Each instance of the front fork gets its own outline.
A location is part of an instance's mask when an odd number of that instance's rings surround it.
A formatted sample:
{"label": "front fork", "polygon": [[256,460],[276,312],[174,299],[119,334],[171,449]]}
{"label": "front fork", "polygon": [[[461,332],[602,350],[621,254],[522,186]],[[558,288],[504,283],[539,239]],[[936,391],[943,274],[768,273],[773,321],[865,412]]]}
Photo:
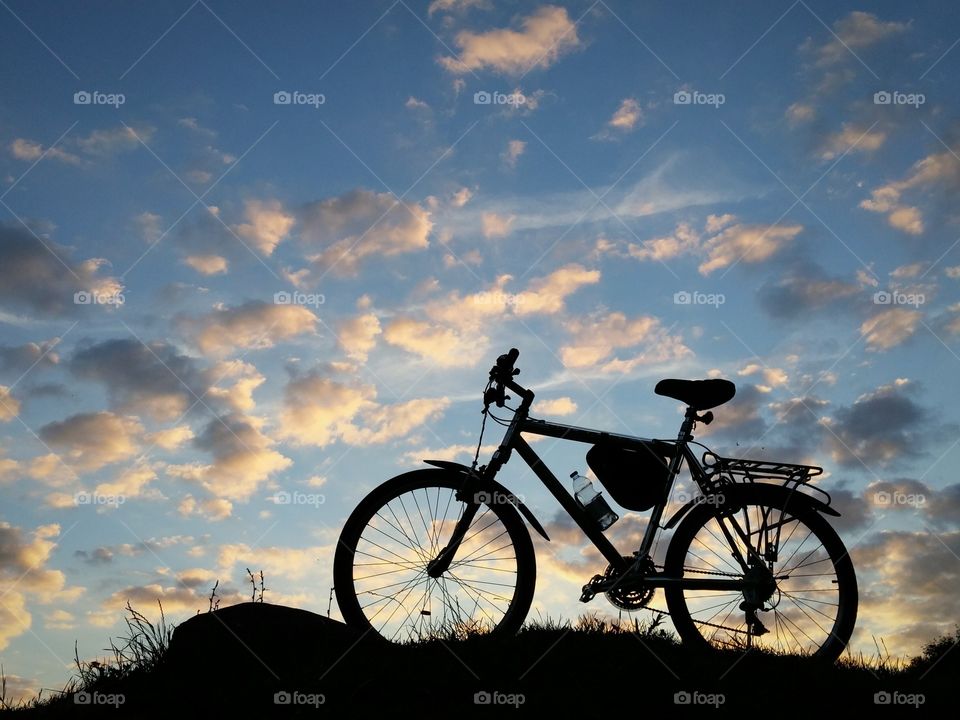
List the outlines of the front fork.
{"label": "front fork", "polygon": [[[463,513],[456,526],[448,544],[427,564],[427,572],[428,576],[435,579],[441,577],[449,568],[458,550],[480,507],[480,502],[468,501]],[[473,484],[468,482],[467,485]]]}

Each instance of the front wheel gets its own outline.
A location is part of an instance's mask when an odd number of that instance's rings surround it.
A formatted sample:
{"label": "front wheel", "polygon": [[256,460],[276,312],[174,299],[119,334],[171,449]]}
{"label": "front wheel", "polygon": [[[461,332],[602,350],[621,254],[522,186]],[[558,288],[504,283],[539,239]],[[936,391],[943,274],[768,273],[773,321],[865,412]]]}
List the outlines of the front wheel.
{"label": "front wheel", "polygon": [[479,508],[448,570],[436,579],[429,576],[426,568],[447,543],[467,504],[456,497],[464,482],[464,475],[443,470],[425,469],[402,474],[378,486],[354,510],[343,529],[334,558],[334,584],[340,610],[347,624],[365,630],[372,628],[391,642],[415,641],[470,632],[516,633],[531,606],[536,580],[536,564],[532,542],[519,514],[503,493],[478,493]]}
{"label": "front wheel", "polygon": [[675,626],[685,645],[743,649],[756,647],[782,654],[812,656],[830,661],[836,660],[849,642],[856,620],[858,596],[853,564],[841,540],[822,515],[807,503],[774,486],[759,485],[739,491],[734,498],[718,495],[716,503],[706,502],[694,508],[678,527],[668,549],[663,571],[671,577],[749,580],[751,584],[741,590],[714,589],[708,590],[669,586],[664,594]]}

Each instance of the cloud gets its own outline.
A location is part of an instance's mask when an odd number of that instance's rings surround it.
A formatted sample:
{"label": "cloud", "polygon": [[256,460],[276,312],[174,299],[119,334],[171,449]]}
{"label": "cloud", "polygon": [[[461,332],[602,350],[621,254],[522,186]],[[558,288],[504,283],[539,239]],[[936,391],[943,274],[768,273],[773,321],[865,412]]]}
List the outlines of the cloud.
{"label": "cloud", "polygon": [[904,380],[897,380],[858,397],[852,405],[838,408],[824,423],[829,430],[827,438],[834,460],[844,466],[861,466],[861,461],[869,467],[883,467],[905,457],[915,457],[921,453],[930,422],[930,413],[913,399],[914,385]]}
{"label": "cloud", "polygon": [[233,226],[235,231],[241,238],[248,240],[251,245],[262,254],[267,256],[271,255],[279,243],[284,240],[295,223],[295,217],[284,210],[282,204],[276,200],[248,200],[245,204],[245,214],[247,222]]}
{"label": "cloud", "polygon": [[501,158],[505,166],[509,168],[515,168],[519,158],[525,151],[527,144],[525,141],[513,139],[508,142],[506,150],[501,154]]}
{"label": "cloud", "polygon": [[484,237],[489,239],[506,236],[510,231],[512,225],[515,219],[515,216],[502,216],[489,212],[483,214],[481,218],[481,230]]}
{"label": "cloud", "polygon": [[470,201],[474,193],[469,187],[460,187],[453,195],[450,201],[451,206],[457,208],[462,208]]}
{"label": "cloud", "polygon": [[816,114],[815,108],[810,104],[801,102],[797,102],[790,105],[787,109],[786,116],[791,125],[798,125],[809,121],[815,118]]}
{"label": "cloud", "polygon": [[95,130],[85,137],[81,137],[76,140],[76,145],[85,153],[98,156],[107,156],[130,150],[137,149],[142,141],[149,144],[154,132],[152,128],[146,127],[136,129],[131,127],[123,126],[116,128],[101,130]]}
{"label": "cloud", "polygon": [[782,226],[776,225],[744,225],[738,224],[729,227],[707,241],[703,246],[708,258],[698,267],[701,274],[708,275],[716,270],[727,267],[736,262],[755,263],[763,262],[777,253],[803,230],[803,226],[797,225]]}
{"label": "cloud", "polygon": [[380,323],[375,313],[365,313],[349,319],[341,323],[337,328],[338,342],[347,354],[352,358],[362,362],[366,361],[368,354],[376,345],[376,338],[383,332]]}
{"label": "cloud", "polygon": [[449,405],[447,398],[422,398],[386,405],[375,402],[377,396],[376,387],[355,383],[342,383],[316,371],[292,379],[285,390],[284,408],[281,414],[281,436],[291,440],[297,444],[323,447],[337,441],[363,446],[381,443],[402,437],[427,422],[438,418]]}
{"label": "cloud", "polygon": [[890,182],[871,191],[871,197],[860,202],[860,207],[870,211],[886,214],[889,223],[892,227],[913,235],[919,235],[924,231],[923,215],[918,208],[901,202],[904,192],[931,186],[940,186],[946,189],[954,189],[960,186],[960,163],[948,152],[938,154],[931,154],[916,162],[905,179]]}
{"label": "cloud", "polygon": [[183,516],[197,516],[209,521],[217,522],[231,516],[234,504],[225,498],[203,498],[199,500],[189,493],[178,505],[178,512]]}
{"label": "cloud", "polygon": [[559,397],[554,399],[538,400],[536,403],[536,412],[544,415],[553,416],[565,416],[574,414],[578,408],[577,403],[568,397]]}
{"label": "cloud", "polygon": [[41,427],[38,434],[42,441],[59,452],[70,464],[80,471],[95,471],[104,466],[133,458],[137,454],[143,433],[143,427],[135,417],[117,415],[111,412],[102,411],[93,413],[79,413],[60,421],[55,421]]}
{"label": "cloud", "polygon": [[433,0],[428,7],[428,15],[431,16],[436,12],[461,12],[473,8],[489,8],[488,0]]}
{"label": "cloud", "polygon": [[919,312],[902,308],[892,308],[878,313],[861,324],[860,331],[865,337],[868,349],[874,351],[881,351],[888,350],[901,344],[913,335],[921,320],[921,316]]}
{"label": "cloud", "polygon": [[0,520],[0,581],[6,587],[0,607],[0,650],[5,650],[13,639],[28,631],[33,623],[30,608],[35,603],[30,600],[44,604],[55,602],[62,604],[73,602],[84,591],[82,587],[67,588],[65,575],[59,570],[53,570],[46,567],[57,545],[56,539],[60,534],[60,526],[56,524],[38,526],[28,536],[21,528]]}
{"label": "cloud", "polygon": [[19,415],[21,407],[20,401],[11,396],[9,387],[0,384],[0,422],[7,422],[12,420]]}
{"label": "cloud", "polygon": [[628,254],[635,259],[642,261],[650,260],[665,261],[683,255],[697,251],[700,247],[700,234],[687,223],[681,221],[672,234],[643,241],[639,244],[633,243],[628,244]]}
{"label": "cloud", "polygon": [[830,66],[845,61],[854,60],[853,53],[868,48],[889,37],[903,32],[908,28],[908,24],[891,21],[885,23],[872,13],[860,11],[854,11],[834,22],[831,37],[824,45],[815,48],[818,66]]}
{"label": "cloud", "polygon": [[829,160],[845,153],[854,152],[872,152],[880,148],[884,143],[887,136],[885,131],[875,130],[851,124],[844,124],[840,132],[831,134],[827,137],[820,151],[820,157],[825,160]]}
{"label": "cloud", "polygon": [[756,387],[762,392],[768,392],[773,388],[784,385],[789,381],[789,376],[787,372],[780,368],[770,367],[762,365],[758,363],[749,363],[739,370],[737,374],[742,377],[747,377],[758,375],[761,377],[763,384]]}
{"label": "cloud", "polygon": [[309,249],[310,268],[292,275],[302,282],[315,281],[327,271],[342,276],[356,275],[362,262],[371,257],[389,257],[422,250],[429,246],[428,238],[433,226],[429,211],[418,204],[400,201],[392,193],[379,193],[358,189],[338,197],[330,198],[307,205],[298,212],[301,239]]}
{"label": "cloud", "polygon": [[104,385],[112,407],[123,412],[144,413],[159,420],[172,420],[180,416],[199,398],[206,394],[214,379],[207,371],[201,369],[194,358],[179,353],[176,348],[162,341],[149,342],[145,345],[134,338],[108,340],[98,343],[80,343],[69,362],[69,369],[76,378],[100,382]]}
{"label": "cloud", "polygon": [[177,321],[177,326],[204,354],[217,356],[229,354],[239,349],[260,349],[272,347],[277,343],[300,335],[315,333],[317,318],[308,308],[298,305],[280,305],[258,301],[250,301],[239,306],[215,308],[213,312],[196,317],[181,316]]}
{"label": "cloud", "polygon": [[[566,322],[565,327],[572,337],[570,343],[560,348],[560,358],[565,366],[577,370],[593,369],[603,373],[628,372],[639,365],[650,364],[683,358],[691,354],[680,338],[669,334],[656,317],[642,315],[630,319],[622,312],[611,312],[584,318],[575,318]],[[642,344],[646,349],[625,359],[619,357],[615,351],[635,348]]]}
{"label": "cloud", "polygon": [[777,253],[803,230],[801,225],[786,226],[732,223],[737,219],[732,214],[716,215],[710,214],[705,223],[706,238],[688,222],[680,222],[671,234],[635,243],[628,243],[626,254],[640,261],[655,261],[664,262],[687,254],[705,258],[699,265],[700,274],[706,275],[739,262],[756,263],[765,261]]}
{"label": "cloud", "polygon": [[638,101],[634,98],[625,98],[601,131],[592,137],[592,139],[603,140],[615,140],[644,124],[645,119],[643,111]]}
{"label": "cloud", "polygon": [[218,498],[233,501],[245,501],[274,474],[289,467],[293,462],[272,448],[274,442],[259,429],[260,422],[251,417],[233,413],[212,419],[205,428],[193,441],[195,448],[212,453],[213,461],[210,465],[197,468],[196,479],[207,491]]}
{"label": "cloud", "polygon": [[192,255],[184,258],[183,263],[203,275],[208,276],[227,273],[229,266],[228,260],[224,257],[217,255]]}
{"label": "cloud", "polygon": [[441,367],[473,366],[479,360],[471,351],[471,344],[476,340],[469,340],[451,329],[436,324],[407,317],[398,317],[390,322],[386,327],[383,334],[385,341],[428,360]]}
{"label": "cloud", "polygon": [[565,8],[547,5],[539,8],[533,13],[520,21],[520,30],[502,28],[480,33],[465,30],[458,33],[454,41],[459,51],[459,57],[440,57],[439,64],[451,73],[460,74],[487,69],[507,75],[521,75],[537,67],[545,69],[557,62],[560,58],[580,45],[575,24],[571,21]]}
{"label": "cloud", "polygon": [[23,138],[17,138],[10,145],[10,152],[15,159],[30,162],[34,162],[45,156],[69,164],[77,165],[81,163],[81,158],[59,147],[45,148],[39,143]]}
{"label": "cloud", "polygon": [[409,96],[407,100],[404,104],[405,108],[416,110],[429,110],[430,108],[429,104],[424,101],[417,98],[413,96]]}
{"label": "cloud", "polygon": [[161,224],[161,215],[145,211],[134,217],[134,222],[140,232],[143,239],[146,243],[151,244],[158,242],[162,235]]}
{"label": "cloud", "polygon": [[27,372],[55,366],[59,363],[60,357],[53,349],[60,341],[59,336],[51,339],[39,342],[29,342],[23,345],[16,346],[0,345],[0,372],[20,375]]}
{"label": "cloud", "polygon": [[39,239],[23,228],[0,224],[0,306],[14,311],[25,310],[45,316],[59,317],[76,313],[80,307],[94,307],[75,304],[74,294],[83,290],[102,296],[114,296],[123,290],[123,286],[118,279],[101,274],[102,268],[108,264],[106,260],[95,258],[74,262],[67,251],[39,232]]}
{"label": "cloud", "polygon": [[760,307],[772,317],[780,319],[791,319],[804,318],[815,312],[836,309],[844,302],[850,304],[852,299],[863,292],[860,284],[828,275],[825,269],[818,264],[803,260],[794,264],[780,275],[779,279],[772,278],[764,283],[758,290],[758,299]]}

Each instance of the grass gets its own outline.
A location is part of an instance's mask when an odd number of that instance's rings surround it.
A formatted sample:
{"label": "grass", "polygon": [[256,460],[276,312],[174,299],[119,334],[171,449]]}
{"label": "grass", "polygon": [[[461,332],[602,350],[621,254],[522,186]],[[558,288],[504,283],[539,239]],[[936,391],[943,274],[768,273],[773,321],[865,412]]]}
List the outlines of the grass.
{"label": "grass", "polygon": [[[628,695],[640,703],[672,708],[679,695],[734,707],[824,705],[839,703],[876,709],[877,693],[907,704],[921,696],[927,708],[951,697],[960,662],[960,630],[927,643],[920,655],[908,660],[896,659],[877,641],[877,655],[846,656],[833,666],[808,657],[780,656],[775,653],[724,651],[703,654],[690,652],[656,619],[644,623],[631,618],[612,622],[587,614],[572,622],[540,618],[529,622],[515,637],[502,638],[452,628],[429,639],[394,647],[368,642],[348,652],[336,649],[319,678],[301,689],[325,695],[329,712],[339,705],[356,710],[385,710],[399,695],[410,708],[460,707],[468,714],[479,710],[473,699],[479,693],[546,709],[603,709],[605,703]],[[137,707],[110,707],[106,717],[190,716],[199,709],[196,692],[212,693],[219,698],[218,710],[237,709],[266,711],[271,718],[280,709],[270,701],[276,691],[290,686],[261,672],[255,676],[232,676],[231,658],[209,647],[208,675],[181,677],[168,667],[167,653],[173,633],[162,612],[156,624],[127,604],[126,613],[127,634],[110,643],[107,659],[83,662],[77,652],[75,674],[60,693],[19,703],[7,701],[5,680],[0,673],[0,707],[12,714],[34,717],[70,717],[93,710],[75,705],[77,693],[115,694],[144,701]]]}

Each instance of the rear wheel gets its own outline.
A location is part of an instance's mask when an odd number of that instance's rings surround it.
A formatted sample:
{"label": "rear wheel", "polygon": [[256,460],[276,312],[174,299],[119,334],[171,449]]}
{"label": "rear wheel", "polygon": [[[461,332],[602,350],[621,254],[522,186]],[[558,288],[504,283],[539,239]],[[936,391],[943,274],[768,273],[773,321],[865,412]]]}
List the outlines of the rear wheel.
{"label": "rear wheel", "polygon": [[467,504],[456,497],[463,483],[463,475],[442,470],[419,470],[394,477],[371,492],[352,513],[342,532],[334,560],[335,589],[341,613],[348,624],[364,630],[371,628],[388,640],[401,642],[468,632],[514,633],[519,629],[531,605],[536,579],[536,564],[531,538],[518,512],[502,493],[479,493],[480,506],[449,569],[436,579],[427,575],[427,565],[444,548]]}
{"label": "rear wheel", "polygon": [[735,502],[699,505],[682,521],[670,543],[664,567],[667,576],[752,580],[751,586],[742,590],[692,590],[677,586],[668,587],[664,594],[675,626],[685,644],[721,648],[761,648],[782,654],[811,655],[832,661],[840,655],[850,639],[856,619],[858,599],[854,566],[841,540],[822,515],[806,503],[776,487],[759,485],[738,493]]}

